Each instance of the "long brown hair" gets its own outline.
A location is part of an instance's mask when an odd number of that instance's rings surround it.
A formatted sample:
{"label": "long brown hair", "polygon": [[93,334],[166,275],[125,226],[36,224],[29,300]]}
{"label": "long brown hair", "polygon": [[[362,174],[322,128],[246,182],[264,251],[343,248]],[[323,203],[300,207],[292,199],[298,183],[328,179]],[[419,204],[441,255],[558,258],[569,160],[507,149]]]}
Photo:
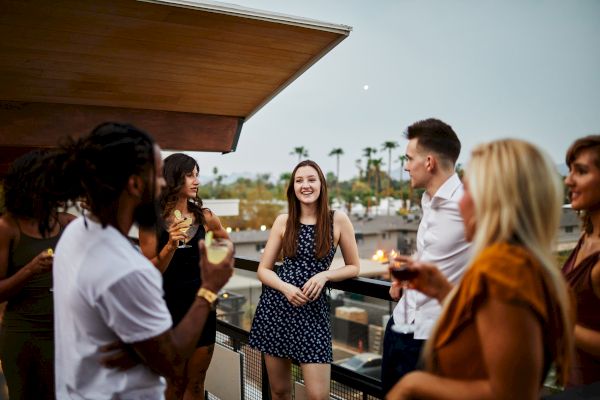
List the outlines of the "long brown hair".
{"label": "long brown hair", "polygon": [[299,168],[308,166],[314,168],[317,172],[321,185],[320,195],[317,201],[317,219],[315,227],[315,253],[318,258],[324,258],[331,249],[333,240],[332,235],[331,216],[329,211],[327,185],[325,178],[318,164],[311,160],[304,160],[295,167],[290,178],[287,189],[288,215],[283,241],[283,253],[284,257],[292,257],[296,255],[298,234],[300,230],[300,202],[296,196],[294,188],[295,174]]}
{"label": "long brown hair", "polygon": [[[588,149],[594,152],[594,163],[597,168],[600,168],[600,135],[590,135],[576,140],[569,148],[566,154],[566,163],[570,170],[572,164],[581,152]],[[580,210],[580,216],[583,221],[583,227],[586,234],[590,235],[593,231],[593,227],[591,219],[588,212],[585,210]]]}

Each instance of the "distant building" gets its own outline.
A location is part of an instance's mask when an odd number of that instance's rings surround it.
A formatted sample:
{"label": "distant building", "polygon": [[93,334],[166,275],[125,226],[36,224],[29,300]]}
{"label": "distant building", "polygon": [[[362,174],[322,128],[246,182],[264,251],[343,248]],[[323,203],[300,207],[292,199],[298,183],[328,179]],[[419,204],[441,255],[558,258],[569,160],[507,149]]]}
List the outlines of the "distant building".
{"label": "distant building", "polygon": [[418,219],[411,216],[404,216],[395,215],[391,216],[353,217],[350,218],[354,227],[360,258],[371,258],[378,250],[382,250],[386,253],[392,250],[396,250],[402,254],[411,254],[415,252],[416,248],[416,237],[419,221]]}
{"label": "distant building", "polygon": [[269,235],[271,230],[260,231],[262,230],[246,230],[244,231],[233,231],[229,234],[232,240],[235,245],[236,257],[259,261],[261,257]]}
{"label": "distant building", "polygon": [[[403,254],[412,254],[416,247],[416,234],[419,221],[408,216],[380,216],[360,218],[352,216],[351,220],[353,224],[360,258],[369,259],[379,250],[386,252],[397,250]],[[231,232],[230,236],[236,247],[236,257],[259,260],[266,244],[270,231],[248,230],[247,231]],[[335,256],[342,256],[339,248]]]}
{"label": "distant building", "polygon": [[227,216],[239,216],[239,207],[240,199],[202,199],[203,203],[203,206],[208,208],[214,213],[220,217]]}
{"label": "distant building", "polygon": [[576,245],[581,233],[581,221],[576,211],[569,206],[563,206],[557,241],[557,251],[565,251],[573,249]]}

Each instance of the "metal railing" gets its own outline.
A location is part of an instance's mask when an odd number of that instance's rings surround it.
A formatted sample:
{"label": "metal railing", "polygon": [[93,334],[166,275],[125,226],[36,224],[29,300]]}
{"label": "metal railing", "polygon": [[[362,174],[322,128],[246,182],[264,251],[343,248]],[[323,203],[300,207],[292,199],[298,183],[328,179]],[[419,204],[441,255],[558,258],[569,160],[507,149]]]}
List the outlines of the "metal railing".
{"label": "metal railing", "polygon": [[[249,332],[225,321],[217,320],[217,343],[244,355],[243,369],[242,373],[244,385],[242,392],[244,400],[270,400],[270,393],[268,379],[262,354],[248,346]],[[335,399],[361,399],[366,400],[383,398],[380,381],[371,377],[353,371],[333,363],[331,367],[331,387],[330,396]],[[338,282],[330,282],[328,286],[335,289],[355,294],[391,301],[388,294],[390,283],[383,281],[359,277],[349,280]],[[247,271],[256,272],[258,267],[258,261],[236,258],[235,267]],[[302,376],[300,368],[296,365],[293,369],[293,379],[297,382],[302,382]],[[208,398],[213,399],[217,398],[209,394]]]}

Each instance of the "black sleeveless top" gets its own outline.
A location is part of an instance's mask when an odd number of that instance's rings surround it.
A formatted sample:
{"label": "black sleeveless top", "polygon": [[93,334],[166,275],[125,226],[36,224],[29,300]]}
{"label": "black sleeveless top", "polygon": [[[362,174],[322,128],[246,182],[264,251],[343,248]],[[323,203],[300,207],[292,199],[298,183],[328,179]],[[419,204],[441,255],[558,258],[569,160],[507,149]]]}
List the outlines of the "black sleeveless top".
{"label": "black sleeveless top", "polygon": [[[200,260],[200,255],[198,247],[199,241],[205,238],[205,230],[204,225],[200,224],[195,234],[188,242],[191,247],[176,249],[174,254],[167,268],[163,274],[163,288],[166,303],[173,320],[173,326],[177,325],[185,315],[196,298],[196,294],[202,283],[201,275],[199,266]],[[197,346],[205,346],[215,343],[216,329],[216,313],[212,311],[206,322],[203,332]],[[166,245],[169,239],[168,233],[164,227],[160,227],[158,234],[158,252]]]}
{"label": "black sleeveless top", "polygon": [[[9,299],[2,324],[3,330],[14,332],[53,332],[53,294],[51,290],[53,285],[52,276],[52,270],[36,274],[29,279],[18,293]],[[14,275],[33,259],[43,251],[49,248],[55,248],[64,228],[62,226],[58,234],[49,238],[37,238],[29,236],[21,231],[18,243],[10,249],[7,276]]]}

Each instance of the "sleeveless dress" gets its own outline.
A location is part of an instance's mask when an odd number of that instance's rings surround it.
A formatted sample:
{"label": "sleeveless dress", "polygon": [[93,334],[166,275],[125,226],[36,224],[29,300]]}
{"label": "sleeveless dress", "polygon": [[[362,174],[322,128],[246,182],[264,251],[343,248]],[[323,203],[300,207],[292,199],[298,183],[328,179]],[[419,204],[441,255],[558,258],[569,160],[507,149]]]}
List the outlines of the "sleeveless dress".
{"label": "sleeveless dress", "polygon": [[[333,362],[331,328],[329,304],[324,289],[317,299],[300,307],[293,306],[287,299],[284,294],[263,284],[263,291],[260,297],[251,329],[249,341],[250,346],[270,355],[295,360],[300,363],[329,363]],[[300,224],[296,257],[285,257],[283,263],[276,272],[279,278],[288,283],[300,288],[314,275],[329,268],[336,250],[333,244],[327,255],[322,260],[315,257],[315,226]]]}
{"label": "sleeveless dress", "polygon": [[[175,252],[166,270],[163,274],[163,283],[164,297],[168,308],[173,320],[173,326],[176,326],[183,318],[195,300],[197,293],[202,283],[199,265],[200,261],[200,256],[198,246],[198,242],[205,238],[205,229],[203,225],[199,225],[195,235],[187,242],[192,247],[184,248],[178,248]],[[208,316],[207,320],[200,338],[196,347],[211,345],[215,343],[216,335],[216,312],[212,311]],[[158,249],[162,249],[170,239],[168,233],[163,226],[159,231]]]}
{"label": "sleeveless dress", "polygon": [[[54,399],[54,347],[53,294],[51,290],[53,285],[52,270],[37,274],[27,281],[20,291],[8,300],[2,323],[0,338],[0,356],[11,399]],[[49,248],[55,248],[63,230],[62,225],[59,233],[52,238],[37,238],[26,235],[20,230],[19,242],[10,249],[7,277],[13,276],[41,252]]]}
{"label": "sleeveless dress", "polygon": [[[600,300],[593,290],[591,277],[592,269],[600,259],[600,252],[596,252],[591,254],[581,261],[579,265],[575,268],[575,260],[583,242],[583,237],[582,237],[562,268],[563,274],[573,292],[576,303],[576,323],[585,327],[600,332]],[[575,357],[571,371],[571,375],[569,379],[568,386],[576,386],[600,381],[600,360],[597,358],[580,349],[576,348]]]}

